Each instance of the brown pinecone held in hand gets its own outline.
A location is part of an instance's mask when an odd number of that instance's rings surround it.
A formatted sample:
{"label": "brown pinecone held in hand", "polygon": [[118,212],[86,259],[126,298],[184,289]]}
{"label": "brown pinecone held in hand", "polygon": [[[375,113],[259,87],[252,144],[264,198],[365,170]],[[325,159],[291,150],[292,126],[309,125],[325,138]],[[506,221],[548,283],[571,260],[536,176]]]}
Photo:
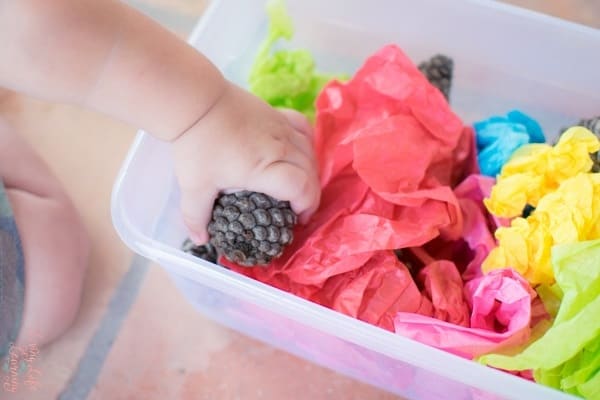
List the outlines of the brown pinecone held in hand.
{"label": "brown pinecone held in hand", "polygon": [[418,69],[423,73],[430,83],[441,91],[447,100],[449,99],[452,80],[454,63],[451,58],[442,54],[437,54],[428,60],[423,62],[418,65]]}
{"label": "brown pinecone held in hand", "polygon": [[237,264],[244,266],[266,265],[283,253],[284,248],[293,241],[293,229],[297,222],[297,216],[292,210],[289,202],[276,200],[264,194],[247,191],[241,191],[231,194],[222,194],[216,200],[208,230],[211,245],[215,247],[218,253],[222,254],[229,260]]}

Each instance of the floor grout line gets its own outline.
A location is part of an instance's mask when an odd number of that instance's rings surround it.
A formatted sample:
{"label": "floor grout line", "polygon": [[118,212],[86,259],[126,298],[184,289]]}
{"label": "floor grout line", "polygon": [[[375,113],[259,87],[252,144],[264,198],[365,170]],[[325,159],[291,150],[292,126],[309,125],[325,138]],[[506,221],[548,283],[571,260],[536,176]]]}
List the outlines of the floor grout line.
{"label": "floor grout line", "polygon": [[135,254],[128,270],[121,280],[112,297],[98,328],[93,336],[80,360],[76,370],[58,398],[60,400],[79,400],[86,399],[96,382],[114,342],[120,331],[121,327],[138,296],[139,290],[149,268],[149,260]]}
{"label": "floor grout line", "polygon": [[[131,308],[138,296],[139,290],[149,268],[149,260],[135,254],[128,270],[121,280],[112,297],[99,326],[88,344],[84,353],[81,358],[75,371],[59,396],[57,400],[81,400],[87,398],[95,385],[114,342],[118,336],[122,326]],[[126,0],[125,2],[170,29],[181,34],[190,32],[197,22],[199,16],[191,16],[147,4],[139,0]]]}

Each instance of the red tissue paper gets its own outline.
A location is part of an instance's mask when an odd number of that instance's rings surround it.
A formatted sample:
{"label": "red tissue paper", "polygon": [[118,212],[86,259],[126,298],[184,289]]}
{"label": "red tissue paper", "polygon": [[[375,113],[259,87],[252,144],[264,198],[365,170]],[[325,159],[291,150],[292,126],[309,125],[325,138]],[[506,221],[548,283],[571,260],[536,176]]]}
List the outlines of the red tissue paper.
{"label": "red tissue paper", "polygon": [[[282,256],[267,267],[243,268],[221,258],[222,264],[245,275],[390,331],[397,331],[419,339],[414,330],[432,331],[424,325],[440,324],[433,329],[449,331],[451,339],[460,335],[460,344],[442,343],[429,337],[426,342],[446,348],[457,347],[457,351],[466,356],[502,339],[494,336],[493,325],[484,323],[500,312],[477,297],[481,291],[504,285],[519,294],[498,307],[508,315],[519,315],[519,322],[503,327],[503,338],[524,327],[529,310],[525,305],[528,293],[515,273],[499,272],[483,279],[480,264],[495,243],[493,233],[499,223],[486,212],[483,202],[494,183],[493,178],[479,176],[474,131],[455,114],[440,91],[429,83],[409,58],[396,45],[387,45],[372,55],[347,83],[333,81],[326,85],[316,101],[315,149],[320,169],[322,194],[320,207],[307,224],[297,227],[294,240]],[[461,334],[473,325],[479,330],[467,337]],[[517,313],[512,304],[519,301],[523,307]],[[492,340],[480,332],[489,329]],[[472,345],[461,343],[472,338],[476,343]],[[496,296],[494,301],[503,302],[503,296]],[[464,288],[464,281],[474,281]],[[414,325],[407,317],[416,318]]]}

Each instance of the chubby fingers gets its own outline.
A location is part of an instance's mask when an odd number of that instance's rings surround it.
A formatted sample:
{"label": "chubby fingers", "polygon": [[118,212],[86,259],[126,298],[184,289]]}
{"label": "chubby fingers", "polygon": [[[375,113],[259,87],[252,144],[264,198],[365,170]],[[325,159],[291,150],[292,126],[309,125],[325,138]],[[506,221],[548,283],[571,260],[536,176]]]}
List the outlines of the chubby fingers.
{"label": "chubby fingers", "polygon": [[280,109],[279,111],[283,114],[296,132],[290,136],[290,141],[308,157],[311,163],[310,171],[311,175],[309,179],[312,183],[308,189],[307,196],[311,199],[306,202],[310,205],[305,209],[299,212],[300,223],[306,223],[310,217],[317,209],[319,205],[321,193],[320,183],[318,171],[319,166],[314,151],[314,146],[313,142],[314,136],[314,131],[308,119],[301,113],[295,110],[289,109]]}
{"label": "chubby fingers", "polygon": [[[317,165],[312,142],[312,129],[304,115],[292,110],[281,110],[286,122],[269,132],[259,130],[247,132],[253,138],[245,141],[237,139],[226,143],[214,153],[209,153],[206,145],[194,146],[195,141],[178,143],[176,149],[176,174],[180,183],[181,195],[180,209],[191,240],[197,244],[207,243],[209,239],[207,228],[211,218],[215,200],[221,191],[229,192],[233,189],[253,191],[266,194],[276,199],[289,201],[293,210],[299,217],[301,223],[305,223],[318,207],[320,201],[321,191]],[[219,169],[198,161],[209,159],[212,154]]]}
{"label": "chubby fingers", "polygon": [[318,166],[314,152],[313,139],[313,129],[304,115],[294,110],[288,109],[278,110],[283,114],[292,129],[288,132],[287,139],[283,141],[284,150],[279,142],[279,149],[273,152],[280,154],[276,157],[253,177],[248,186],[248,190],[264,193],[280,200],[285,200],[289,201],[293,210],[299,217],[301,223],[305,223],[319,206],[321,191],[318,170]]}
{"label": "chubby fingers", "polygon": [[303,169],[295,165],[285,161],[279,161],[270,165],[260,174],[255,177],[249,182],[248,189],[254,191],[263,193],[280,200],[288,200],[290,203],[295,213],[300,214],[313,209],[317,204],[320,196],[319,183],[312,175]]}
{"label": "chubby fingers", "polygon": [[189,232],[190,238],[193,242],[199,245],[207,243],[209,239],[207,228],[210,221],[215,200],[218,194],[217,189],[208,183],[207,185],[200,185],[192,188],[181,187],[181,201],[180,206],[183,220]]}
{"label": "chubby fingers", "polygon": [[300,217],[300,220],[303,224],[318,207],[321,193],[320,184],[313,159],[306,157],[295,146],[291,145],[293,151],[283,159],[275,161],[269,164],[258,173],[253,176],[246,186],[248,190],[264,193],[279,200],[288,200],[294,212]]}
{"label": "chubby fingers", "polygon": [[293,109],[283,108],[278,111],[285,116],[291,126],[296,130],[308,137],[309,137],[311,141],[314,133],[313,129],[308,120],[303,114]]}

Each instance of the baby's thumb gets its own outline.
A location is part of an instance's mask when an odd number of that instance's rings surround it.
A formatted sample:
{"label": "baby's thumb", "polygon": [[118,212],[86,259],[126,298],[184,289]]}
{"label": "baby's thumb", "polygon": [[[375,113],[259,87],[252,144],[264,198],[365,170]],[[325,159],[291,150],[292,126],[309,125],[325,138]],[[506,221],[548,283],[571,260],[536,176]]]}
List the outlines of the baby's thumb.
{"label": "baby's thumb", "polygon": [[209,239],[207,228],[209,222],[211,218],[214,202],[217,196],[218,192],[215,188],[207,187],[203,187],[199,189],[189,190],[182,189],[181,198],[181,209],[183,220],[189,231],[189,236],[192,241],[199,245],[207,243]]}

